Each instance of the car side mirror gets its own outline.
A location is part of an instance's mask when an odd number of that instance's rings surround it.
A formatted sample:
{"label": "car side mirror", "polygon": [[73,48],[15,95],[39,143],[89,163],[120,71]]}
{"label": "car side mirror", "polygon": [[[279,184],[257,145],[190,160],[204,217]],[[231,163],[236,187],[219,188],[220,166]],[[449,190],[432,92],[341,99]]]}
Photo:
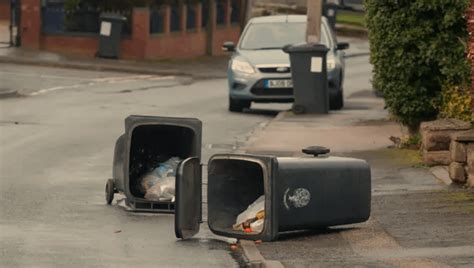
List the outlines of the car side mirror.
{"label": "car side mirror", "polygon": [[348,44],[350,43],[345,42],[341,42],[337,44],[337,50],[344,50],[348,49],[350,45]]}
{"label": "car side mirror", "polygon": [[234,52],[235,50],[235,45],[234,43],[229,41],[230,42],[225,42],[222,47],[222,50],[225,51],[230,52]]}

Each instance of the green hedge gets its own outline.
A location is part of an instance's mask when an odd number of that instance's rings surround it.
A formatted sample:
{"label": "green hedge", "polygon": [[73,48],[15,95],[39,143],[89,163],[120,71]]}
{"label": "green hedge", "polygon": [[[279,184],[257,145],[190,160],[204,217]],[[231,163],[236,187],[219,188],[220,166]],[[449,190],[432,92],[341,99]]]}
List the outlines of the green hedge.
{"label": "green hedge", "polygon": [[440,95],[441,90],[444,85],[449,85],[465,87],[470,81],[470,65],[466,56],[468,37],[466,15],[470,0],[365,0],[366,19],[371,47],[371,62],[374,67],[373,87],[381,92],[391,113],[404,124],[415,130],[421,121],[434,119],[438,114]]}

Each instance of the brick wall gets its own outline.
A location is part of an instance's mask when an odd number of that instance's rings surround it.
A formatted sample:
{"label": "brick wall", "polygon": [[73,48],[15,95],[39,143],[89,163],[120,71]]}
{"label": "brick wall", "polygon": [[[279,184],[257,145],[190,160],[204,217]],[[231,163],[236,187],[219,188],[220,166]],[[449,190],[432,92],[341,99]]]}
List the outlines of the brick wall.
{"label": "brick wall", "polygon": [[[40,46],[41,49],[53,52],[66,54],[79,55],[87,57],[94,57],[98,47],[98,38],[90,37],[71,36],[57,35],[48,35],[41,37]],[[22,42],[22,46],[25,46],[25,42],[23,38]]]}
{"label": "brick wall", "polygon": [[21,22],[20,33],[23,47],[31,49],[40,49],[41,45],[41,27],[40,0],[21,0]]}
{"label": "brick wall", "polygon": [[[164,32],[159,34],[150,34],[150,11],[146,8],[137,8],[133,10],[132,21],[132,37],[121,39],[120,50],[120,57],[126,59],[151,59],[174,58],[191,58],[206,55],[208,42],[208,34],[206,30],[201,28],[201,14],[196,15],[196,28],[191,31],[186,31],[186,18],[182,18],[180,23],[181,27],[181,32],[170,32],[170,25],[169,21],[170,11],[169,6],[164,13]],[[22,0],[22,17],[21,24],[22,46],[31,49],[38,49],[67,54],[75,54],[89,57],[93,57],[98,50],[99,40],[98,35],[56,34],[41,34],[40,0]],[[241,32],[240,25],[230,24],[230,11],[226,10],[226,24],[212,27],[213,31],[211,55],[222,55],[221,45],[226,41],[232,41],[237,42]],[[217,0],[222,1],[229,3],[229,0]],[[185,7],[181,10],[185,15]]]}
{"label": "brick wall", "polygon": [[11,7],[10,0],[0,0],[0,20],[5,20],[10,21],[11,13]]}

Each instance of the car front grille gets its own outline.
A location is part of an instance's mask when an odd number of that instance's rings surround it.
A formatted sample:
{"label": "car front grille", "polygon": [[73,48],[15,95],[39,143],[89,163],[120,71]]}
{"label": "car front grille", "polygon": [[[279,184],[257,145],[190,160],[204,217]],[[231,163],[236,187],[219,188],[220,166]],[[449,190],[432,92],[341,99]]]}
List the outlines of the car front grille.
{"label": "car front grille", "polygon": [[251,91],[252,93],[258,96],[293,96],[293,89],[291,88],[255,88],[255,87],[251,89]]}
{"label": "car front grille", "polygon": [[284,96],[293,97],[293,88],[265,88],[263,79],[253,86],[250,90],[252,94],[259,96]]}
{"label": "car front grille", "polygon": [[286,73],[290,73],[291,71],[292,70],[288,67],[280,68],[282,67],[261,67],[257,69],[262,73],[279,73],[283,74]]}

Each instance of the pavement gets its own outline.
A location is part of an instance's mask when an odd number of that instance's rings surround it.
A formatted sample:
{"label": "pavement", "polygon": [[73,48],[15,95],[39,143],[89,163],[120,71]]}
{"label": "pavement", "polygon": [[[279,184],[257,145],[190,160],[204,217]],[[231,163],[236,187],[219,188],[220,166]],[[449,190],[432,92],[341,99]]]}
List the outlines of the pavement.
{"label": "pavement", "polygon": [[65,55],[51,52],[30,50],[14,47],[0,49],[0,63],[21,64],[74,69],[94,71],[106,71],[128,73],[158,75],[168,75],[191,76],[197,79],[208,79],[225,78],[225,68],[229,57],[201,57],[189,60],[134,61],[128,60],[119,60],[96,58],[87,58],[79,56],[69,55]]}
{"label": "pavement", "polygon": [[[295,115],[288,111],[282,112],[264,128],[254,133],[242,150],[248,153],[257,153],[281,156],[304,156],[300,150],[309,146],[318,145],[331,148],[331,155],[361,158],[367,160],[371,166],[372,176],[372,216],[366,223],[334,227],[320,231],[306,231],[281,234],[279,241],[255,245],[264,262],[278,263],[286,267],[472,267],[474,259],[474,189],[464,189],[458,186],[446,184],[437,174],[444,172],[437,169],[430,169],[422,164],[419,151],[410,150],[390,149],[394,145],[388,138],[392,136],[401,137],[405,131],[398,123],[393,122],[385,109],[383,100],[375,96],[371,90],[363,89],[370,86],[363,68],[348,68],[346,85],[345,108],[340,111],[333,111],[328,115]],[[353,86],[357,75],[363,77],[364,81],[359,81]],[[362,56],[357,61],[368,60]],[[358,63],[351,61],[348,66]]]}

